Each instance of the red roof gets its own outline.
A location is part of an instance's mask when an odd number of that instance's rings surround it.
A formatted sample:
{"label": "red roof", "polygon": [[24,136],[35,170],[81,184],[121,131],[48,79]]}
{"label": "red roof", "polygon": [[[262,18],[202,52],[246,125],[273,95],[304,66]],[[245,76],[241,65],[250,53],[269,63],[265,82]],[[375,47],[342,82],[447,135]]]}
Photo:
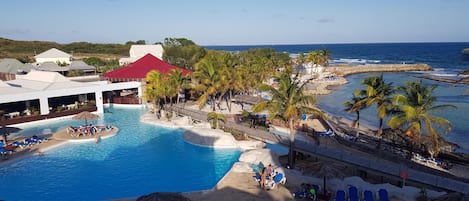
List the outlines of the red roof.
{"label": "red roof", "polygon": [[159,59],[151,54],[148,54],[133,63],[115,70],[103,74],[103,77],[111,79],[119,79],[140,80],[146,78],[146,74],[152,70],[160,71],[162,74],[169,74],[171,70],[176,69],[181,70],[183,75],[191,74],[192,71],[182,68],[174,66],[163,61]]}

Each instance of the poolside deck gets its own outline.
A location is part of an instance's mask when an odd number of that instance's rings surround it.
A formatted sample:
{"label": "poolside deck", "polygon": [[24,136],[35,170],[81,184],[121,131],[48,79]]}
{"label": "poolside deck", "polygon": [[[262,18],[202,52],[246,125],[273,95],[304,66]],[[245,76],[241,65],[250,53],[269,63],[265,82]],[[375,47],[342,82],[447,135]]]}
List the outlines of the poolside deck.
{"label": "poolside deck", "polygon": [[63,129],[53,134],[53,139],[63,141],[94,141],[98,135],[101,139],[107,138],[113,136],[117,133],[119,129],[117,127],[113,126],[112,127],[112,128],[108,130],[103,130],[94,135],[87,135],[76,137],[74,137],[69,134],[66,129]]}
{"label": "poolside deck", "polygon": [[[0,165],[2,162],[13,161],[11,160],[16,159],[32,154],[36,154],[40,155],[46,150],[50,148],[68,141],[73,141],[77,142],[82,141],[95,141],[96,137],[92,135],[90,136],[71,137],[69,133],[68,135],[66,129],[63,129],[53,134],[41,136],[49,139],[48,141],[26,147],[22,148],[16,147],[12,154],[2,155],[0,157]],[[114,136],[119,130],[117,127],[113,126],[111,130],[104,130],[98,133],[101,139],[102,139]],[[18,141],[23,141],[24,137],[22,138],[16,138],[9,140],[9,142]]]}

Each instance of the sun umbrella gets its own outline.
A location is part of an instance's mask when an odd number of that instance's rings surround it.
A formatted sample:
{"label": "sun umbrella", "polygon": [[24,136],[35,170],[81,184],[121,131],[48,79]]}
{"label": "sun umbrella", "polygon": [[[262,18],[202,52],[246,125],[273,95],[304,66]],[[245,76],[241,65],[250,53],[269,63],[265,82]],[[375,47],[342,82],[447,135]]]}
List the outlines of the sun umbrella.
{"label": "sun umbrella", "polygon": [[78,114],[73,117],[72,118],[72,119],[77,120],[85,120],[85,125],[87,125],[87,120],[95,120],[99,118],[99,116],[95,114],[91,113],[87,111],[84,111]]}
{"label": "sun umbrella", "polygon": [[3,137],[5,142],[3,143],[7,144],[7,136],[12,133],[16,133],[20,131],[21,131],[21,129],[16,127],[14,127],[2,126],[0,129],[0,133]]}
{"label": "sun umbrella", "polygon": [[323,188],[324,196],[326,193],[326,179],[335,178],[341,178],[345,177],[345,173],[344,172],[346,168],[345,166],[333,162],[327,161],[319,161],[314,163],[310,166],[312,174],[316,176],[317,177],[323,177]]}

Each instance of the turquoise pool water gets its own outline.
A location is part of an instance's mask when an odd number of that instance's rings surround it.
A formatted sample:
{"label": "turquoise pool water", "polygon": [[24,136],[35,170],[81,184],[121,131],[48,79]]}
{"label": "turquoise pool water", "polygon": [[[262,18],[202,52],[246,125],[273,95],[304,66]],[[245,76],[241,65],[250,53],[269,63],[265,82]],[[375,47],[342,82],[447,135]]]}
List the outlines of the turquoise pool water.
{"label": "turquoise pool water", "polygon": [[[123,109],[113,108],[111,113],[105,113],[100,120],[94,121],[95,124],[110,124],[118,126],[120,130],[117,135],[103,140],[98,145],[93,142],[75,143],[68,143],[46,151],[43,156],[34,155],[0,165],[0,200],[96,200],[135,197],[154,192],[181,192],[202,190],[212,188],[224,175],[239,158],[240,151],[236,149],[216,149],[191,145],[182,140],[183,129],[169,129],[139,122],[139,117],[144,111],[140,109]],[[68,125],[78,125],[84,122],[72,120],[60,120],[54,122],[26,127],[20,134],[25,135],[44,132],[49,129],[53,132]]]}

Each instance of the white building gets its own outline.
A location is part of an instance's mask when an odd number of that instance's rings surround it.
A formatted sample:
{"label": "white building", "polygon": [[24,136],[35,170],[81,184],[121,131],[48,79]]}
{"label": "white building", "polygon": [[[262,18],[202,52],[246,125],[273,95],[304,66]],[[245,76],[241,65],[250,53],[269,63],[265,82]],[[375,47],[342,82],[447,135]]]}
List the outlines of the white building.
{"label": "white building", "polygon": [[142,96],[141,82],[108,83],[107,81],[89,82],[80,82],[72,81],[56,72],[39,71],[33,70],[24,76],[17,76],[17,79],[5,82],[0,81],[0,110],[7,111],[7,115],[14,116],[18,116],[24,111],[9,111],[9,107],[8,104],[16,103],[23,104],[28,108],[32,105],[37,105],[36,108],[40,115],[48,115],[53,105],[50,105],[51,101],[57,100],[61,100],[65,97],[76,96],[80,97],[79,99],[89,100],[90,99],[95,101],[98,113],[103,113],[103,93],[111,91],[136,88],[139,96]]}
{"label": "white building", "polygon": [[36,61],[36,63],[40,64],[46,62],[53,62],[59,64],[67,64],[67,65],[71,64],[72,57],[73,56],[55,48],[52,48],[35,56],[34,57]]}
{"label": "white building", "polygon": [[148,54],[151,54],[161,60],[162,60],[164,50],[163,49],[162,45],[158,44],[159,45],[132,45],[129,51],[129,56],[131,57],[123,58],[119,59],[119,63],[120,65],[124,65],[132,63],[144,56]]}

